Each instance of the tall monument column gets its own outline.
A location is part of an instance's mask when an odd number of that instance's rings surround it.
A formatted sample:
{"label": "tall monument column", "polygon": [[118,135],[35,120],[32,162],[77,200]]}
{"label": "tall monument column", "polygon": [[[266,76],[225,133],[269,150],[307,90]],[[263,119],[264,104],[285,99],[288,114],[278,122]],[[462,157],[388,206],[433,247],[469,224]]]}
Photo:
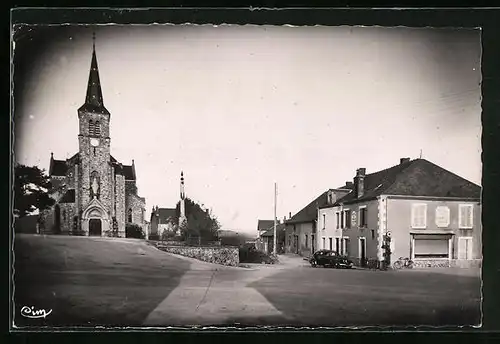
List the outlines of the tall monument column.
{"label": "tall monument column", "polygon": [[181,170],[180,194],[180,209],[179,224],[176,235],[180,235],[181,233],[180,229],[184,226],[187,225],[187,219],[185,211],[185,199],[184,178],[183,173]]}

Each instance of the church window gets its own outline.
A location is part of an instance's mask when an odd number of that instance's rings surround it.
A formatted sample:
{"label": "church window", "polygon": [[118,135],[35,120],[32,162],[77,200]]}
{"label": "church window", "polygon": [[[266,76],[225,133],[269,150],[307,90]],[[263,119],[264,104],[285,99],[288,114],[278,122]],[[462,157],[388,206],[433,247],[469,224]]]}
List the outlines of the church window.
{"label": "church window", "polygon": [[128,213],[128,222],[132,222],[132,210],[133,209],[129,208]]}
{"label": "church window", "polygon": [[94,124],[94,135],[99,136],[101,134],[100,125],[99,121],[96,121]]}
{"label": "church window", "polygon": [[63,221],[66,221],[66,210],[63,210],[62,215]]}

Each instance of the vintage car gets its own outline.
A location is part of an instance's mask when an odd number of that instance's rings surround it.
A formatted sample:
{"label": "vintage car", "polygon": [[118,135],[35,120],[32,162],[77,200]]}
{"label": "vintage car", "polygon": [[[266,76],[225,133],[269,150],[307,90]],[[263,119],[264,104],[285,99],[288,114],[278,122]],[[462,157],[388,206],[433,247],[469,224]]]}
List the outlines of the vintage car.
{"label": "vintage car", "polygon": [[318,250],[310,257],[309,261],[312,267],[322,266],[323,267],[344,268],[353,268],[353,262],[347,258],[347,257],[336,252],[331,250]]}

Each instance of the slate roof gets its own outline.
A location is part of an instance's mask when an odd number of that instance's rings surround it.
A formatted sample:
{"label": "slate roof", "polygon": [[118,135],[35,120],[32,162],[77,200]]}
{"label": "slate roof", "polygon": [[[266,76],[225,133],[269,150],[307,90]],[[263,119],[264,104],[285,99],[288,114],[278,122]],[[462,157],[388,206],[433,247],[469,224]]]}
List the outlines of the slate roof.
{"label": "slate roof", "polygon": [[65,160],[56,160],[54,158],[51,162],[49,169],[49,175],[52,176],[66,176],[67,168],[68,170],[67,165]]}
{"label": "slate roof", "polygon": [[123,165],[123,169],[122,172],[125,178],[125,180],[135,180],[135,172],[133,166],[129,165]]}
{"label": "slate roof", "polygon": [[364,194],[358,200],[353,192],[338,200],[335,205],[353,203],[374,198],[384,194],[389,195],[416,196],[465,198],[480,199],[481,191],[481,187],[435,164],[424,159],[417,159],[405,162],[387,169],[366,175],[364,181]]}
{"label": "slate roof", "polygon": [[70,189],[68,190],[67,190],[60,200],[59,203],[74,203],[76,198],[75,197],[75,191],[74,189]]}
{"label": "slate roof", "polygon": [[157,217],[159,225],[160,224],[164,224],[168,223],[169,218],[174,218],[176,215],[176,209],[174,208],[158,208],[152,215]]}
{"label": "slate roof", "polygon": [[288,220],[285,222],[288,224],[298,223],[311,222],[317,219],[317,208],[323,206],[327,204],[327,195],[329,190],[327,190],[324,192],[314,200],[311,202]]}
{"label": "slate roof", "polygon": [[[330,190],[327,190],[324,192],[314,200],[288,220],[285,222],[289,224],[309,222],[315,221],[317,218],[317,209],[328,205],[328,193]],[[353,185],[347,183],[340,187],[331,190],[352,190]]]}
{"label": "slate roof", "polygon": [[78,110],[81,111],[96,113],[100,113],[109,115],[108,111],[104,105],[101,86],[98,67],[97,59],[94,45],[92,54],[91,67],[90,69],[86,95],[85,102]]}
{"label": "slate roof", "polygon": [[[79,159],[79,153],[77,153],[67,160],[61,160],[51,159],[51,163],[49,169],[49,176],[66,176],[68,169],[68,162],[72,162],[75,160]],[[123,175],[125,178],[125,180],[136,180],[135,170],[132,165],[120,165],[116,159],[112,156],[110,156],[110,160],[115,166],[115,173]]]}
{"label": "slate roof", "polygon": [[[263,237],[273,237],[274,235],[274,223],[268,230],[261,235]],[[277,233],[278,233],[285,230],[285,224],[283,223],[277,223],[276,229]]]}
{"label": "slate roof", "polygon": [[274,226],[274,220],[258,220],[258,226],[257,230],[260,231],[265,230],[271,227],[272,226]]}

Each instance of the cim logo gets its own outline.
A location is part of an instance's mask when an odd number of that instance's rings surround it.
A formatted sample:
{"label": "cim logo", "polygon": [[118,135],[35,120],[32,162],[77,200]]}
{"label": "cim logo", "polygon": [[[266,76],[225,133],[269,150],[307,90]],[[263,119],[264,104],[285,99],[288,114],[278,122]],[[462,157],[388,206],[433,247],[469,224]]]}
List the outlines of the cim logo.
{"label": "cim logo", "polygon": [[48,311],[44,309],[37,309],[34,307],[23,306],[20,311],[21,315],[27,318],[37,319],[38,318],[46,318],[50,313],[51,315],[52,309]]}

